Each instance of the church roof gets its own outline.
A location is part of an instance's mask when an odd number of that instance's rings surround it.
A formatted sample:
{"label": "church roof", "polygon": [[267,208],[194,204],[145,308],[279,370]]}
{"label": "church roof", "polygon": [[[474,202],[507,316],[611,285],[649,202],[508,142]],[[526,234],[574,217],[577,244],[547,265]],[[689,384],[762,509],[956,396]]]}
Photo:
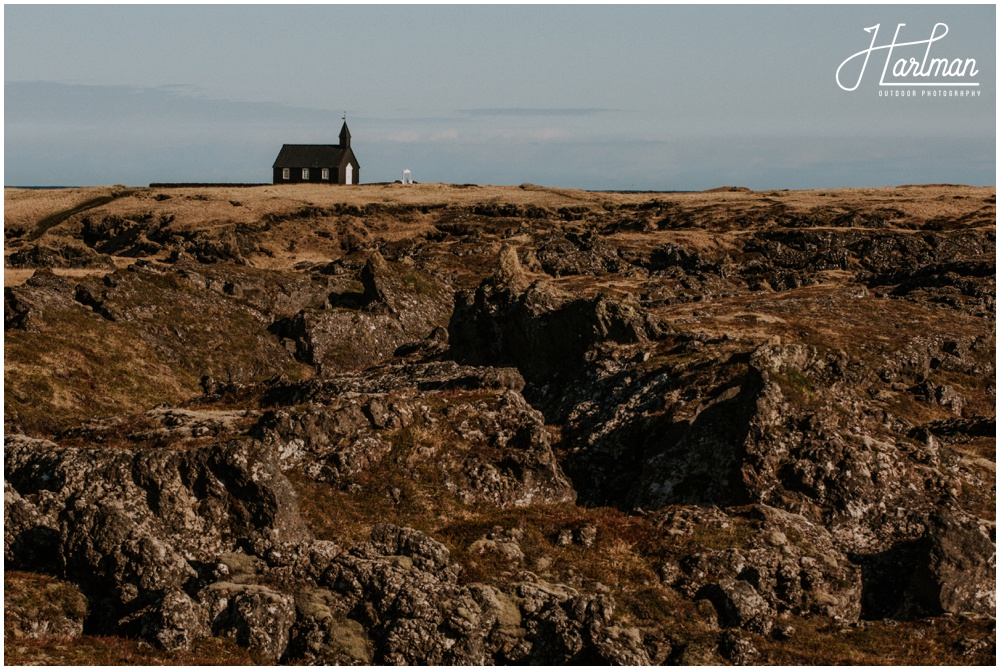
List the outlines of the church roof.
{"label": "church roof", "polygon": [[284,144],[281,149],[274,163],[272,168],[318,168],[339,166],[344,155],[344,149],[339,145],[328,145]]}

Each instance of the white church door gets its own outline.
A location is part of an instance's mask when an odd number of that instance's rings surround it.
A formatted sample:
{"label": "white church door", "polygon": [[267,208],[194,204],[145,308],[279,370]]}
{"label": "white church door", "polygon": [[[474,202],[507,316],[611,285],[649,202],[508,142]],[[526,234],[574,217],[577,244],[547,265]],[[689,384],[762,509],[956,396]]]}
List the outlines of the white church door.
{"label": "white church door", "polygon": [[353,184],[353,165],[349,163],[346,167],[345,180],[345,184]]}

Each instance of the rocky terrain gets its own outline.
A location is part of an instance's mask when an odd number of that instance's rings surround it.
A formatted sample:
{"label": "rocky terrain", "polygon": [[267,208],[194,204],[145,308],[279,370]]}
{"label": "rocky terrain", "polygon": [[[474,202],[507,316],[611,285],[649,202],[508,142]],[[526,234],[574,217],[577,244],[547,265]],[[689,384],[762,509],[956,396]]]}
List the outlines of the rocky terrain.
{"label": "rocky terrain", "polygon": [[996,659],[995,189],[947,186],[801,192],[597,193],[540,187],[388,186],[5,190],[4,508],[5,659],[13,664],[993,664]]}

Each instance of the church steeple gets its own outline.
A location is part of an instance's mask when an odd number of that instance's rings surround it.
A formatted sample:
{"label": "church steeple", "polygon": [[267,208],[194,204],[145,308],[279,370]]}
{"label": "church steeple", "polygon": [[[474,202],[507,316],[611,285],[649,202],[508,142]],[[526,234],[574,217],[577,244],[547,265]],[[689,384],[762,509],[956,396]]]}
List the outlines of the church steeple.
{"label": "church steeple", "polygon": [[347,125],[346,120],[346,111],[343,118],[344,122],[339,136],[340,140],[340,145],[341,149],[347,149],[350,145],[350,132]]}

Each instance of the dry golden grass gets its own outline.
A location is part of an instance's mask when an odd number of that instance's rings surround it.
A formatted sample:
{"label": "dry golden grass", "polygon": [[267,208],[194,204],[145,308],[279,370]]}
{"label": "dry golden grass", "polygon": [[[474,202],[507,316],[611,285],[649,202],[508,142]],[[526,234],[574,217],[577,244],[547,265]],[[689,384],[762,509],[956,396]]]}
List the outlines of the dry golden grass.
{"label": "dry golden grass", "polygon": [[160,402],[178,402],[194,395],[198,388],[195,378],[165,361],[151,345],[120,324],[106,322],[98,317],[75,312],[51,316],[63,325],[62,329],[36,333],[12,329],[5,334],[4,375],[5,418],[15,417],[25,430],[33,434],[50,435],[94,416],[139,413]]}
{"label": "dry golden grass", "polygon": [[968,620],[958,617],[907,622],[883,621],[864,622],[860,625],[842,625],[817,617],[794,617],[790,620],[796,631],[790,640],[781,642],[755,636],[755,642],[763,655],[762,662],[771,665],[812,665],[818,662],[829,665],[925,665],[929,663],[941,665],[992,665],[995,661],[995,648],[988,644],[982,647],[970,643],[974,640],[984,640],[994,625],[987,618]]}
{"label": "dry golden grass", "polygon": [[[209,229],[214,225],[259,221],[266,215],[293,212],[305,207],[328,208],[337,205],[363,206],[371,204],[424,207],[443,206],[460,207],[484,204],[506,204],[543,207],[554,210],[564,207],[584,206],[594,208],[645,203],[653,200],[692,209],[723,206],[729,213],[780,204],[795,212],[826,206],[848,209],[897,208],[907,217],[923,220],[963,215],[971,210],[970,201],[978,201],[976,208],[995,200],[995,187],[946,186],[792,191],[656,193],[599,192],[531,186],[465,186],[431,183],[406,186],[398,184],[377,184],[348,187],[309,185],[271,185],[241,188],[207,187],[129,189],[126,194],[99,208],[102,214],[127,214],[154,209],[172,212],[180,225]],[[111,192],[109,186],[81,189],[5,189],[5,226],[31,224],[48,215]]]}
{"label": "dry golden grass", "polygon": [[15,226],[31,228],[40,220],[47,216],[70,209],[96,197],[104,195],[111,195],[115,187],[88,187],[84,188],[50,189],[30,189],[4,188],[4,218],[5,228]]}
{"label": "dry golden grass", "polygon": [[171,652],[163,651],[144,641],[112,636],[83,635],[75,638],[45,637],[38,639],[16,638],[5,638],[4,651],[4,664],[12,666],[52,665],[57,666],[178,666],[182,667],[256,665],[265,663],[260,659],[256,658],[228,638],[210,637],[196,641],[190,649]]}
{"label": "dry golden grass", "polygon": [[14,269],[6,268],[3,270],[4,286],[18,286],[24,283],[33,276],[35,269]]}
{"label": "dry golden grass", "polygon": [[[51,268],[51,271],[58,276],[74,278],[93,276],[102,276],[108,274],[110,270],[103,268]],[[22,269],[4,268],[3,272],[4,280],[4,286],[17,286],[23,284],[32,277],[35,271],[34,269]],[[114,260],[119,267],[123,267],[134,262],[134,259],[115,258]]]}
{"label": "dry golden grass", "polygon": [[[43,190],[5,189],[5,234],[7,254],[30,242],[32,235],[47,229],[40,239],[79,238],[85,216],[96,222],[109,218],[140,220],[151,216],[168,221],[171,232],[184,236],[191,234],[232,240],[241,226],[253,231],[259,246],[245,261],[264,270],[287,270],[300,263],[324,263],[343,254],[343,242],[353,236],[383,244],[435,232],[435,224],[451,220],[482,225],[482,218],[469,214],[477,207],[511,206],[547,210],[550,218],[530,225],[587,232],[590,222],[561,222],[560,210],[567,208],[601,218],[619,209],[625,218],[634,214],[649,220],[678,215],[682,224],[665,230],[641,232],[625,230],[608,235],[616,242],[650,248],[670,242],[695,250],[720,253],[730,250],[733,238],[767,223],[770,217],[804,215],[820,211],[836,215],[884,209],[890,218],[881,229],[916,229],[928,221],[939,220],[971,227],[995,224],[995,188],[944,186],[796,191],[726,191],[682,193],[615,193],[523,186],[456,185],[433,183],[404,186],[399,184],[374,184],[354,186],[268,185],[254,187],[100,188]],[[110,194],[114,200],[74,213],[52,226],[52,216]],[[489,255],[498,252],[487,243],[476,251]],[[115,259],[129,264],[136,259]],[[603,288],[595,281],[590,288]]]}
{"label": "dry golden grass", "polygon": [[[322,263],[344,255],[341,243],[349,234],[382,244],[435,232],[437,224],[455,222],[479,227],[484,235],[455,236],[425,247],[423,260],[474,286],[494,266],[501,239],[529,246],[550,231],[593,232],[608,222],[633,216],[649,225],[676,214],[679,224],[605,233],[618,245],[647,251],[671,243],[715,257],[737,247],[738,237],[773,225],[772,215],[892,211],[877,230],[921,234],[921,226],[940,218],[944,225],[986,229],[995,225],[995,188],[944,186],[799,191],[671,193],[603,193],[536,187],[383,184],[352,187],[297,185],[118,190],[113,201],[67,217],[40,238],[78,238],[84,219],[167,217],[174,232],[228,235],[241,226],[248,227],[267,251],[249,252],[244,260],[260,270],[286,270],[303,261]],[[654,624],[689,640],[714,638],[689,601],[659,584],[656,570],[665,558],[743,546],[755,529],[747,522],[725,530],[706,527],[689,536],[667,537],[648,517],[566,504],[512,509],[465,503],[442,492],[440,466],[459,453],[450,434],[418,424],[393,436],[393,453],[360,477],[362,491],[353,494],[292,473],[304,516],[317,536],[350,546],[365,539],[374,524],[388,520],[417,528],[442,541],[465,568],[462,579],[507,586],[518,577],[505,562],[469,551],[470,545],[497,526],[523,531],[524,568],[548,580],[577,584],[586,590],[599,583],[615,593],[618,617],[630,625]],[[198,393],[197,374],[213,360],[184,367],[165,361],[145,339],[122,325],[79,316],[65,318],[66,330],[41,333],[10,332],[5,363],[8,409],[27,430],[45,434],[98,414],[140,412],[161,401],[180,402]],[[669,362],[683,372],[722,356],[772,338],[814,346],[823,351],[842,349],[865,366],[910,337],[939,331],[942,311],[926,304],[882,299],[858,285],[853,272],[834,270],[816,274],[817,284],[778,292],[755,291],[657,307],[653,311],[679,331],[731,336],[730,343],[705,352],[670,353],[671,341],[652,353],[650,368]],[[983,655],[963,656],[953,643],[961,636],[986,634],[974,624],[966,630],[947,621],[924,631],[919,623],[845,628],[820,619],[795,619],[798,634],[789,641],[756,640],[769,663],[835,663],[978,662]],[[15,663],[248,663],[251,659],[214,641],[185,655],[164,655],[133,641],[85,636],[80,640],[7,641],[7,661]],[[5,190],[5,229],[35,230],[41,220],[113,192],[105,189]],[[549,277],[537,262],[525,271],[579,297],[603,291],[631,300],[643,292],[644,277],[621,274]],[[980,382],[938,373],[941,380],[961,388],[971,413],[990,415],[992,400]],[[995,473],[995,440],[964,444],[964,466]],[[908,402],[889,410],[916,425],[952,416],[938,405]],[[775,375],[784,392],[804,405],[823,400],[805,375]],[[954,309],[946,314],[950,336],[982,336],[986,320]],[[508,205],[546,209],[551,216],[539,219],[474,214],[475,206]],[[555,540],[561,530],[596,527],[594,546],[562,545]],[[33,270],[6,270],[5,287],[25,282]],[[560,208],[583,208],[590,220],[563,221]],[[106,270],[54,270],[70,278],[104,274]],[[252,342],[232,338],[233,349],[250,350]],[[24,243],[23,234],[9,238],[7,251]],[[553,441],[560,448],[560,430],[552,425]],[[983,518],[992,495],[982,493]],[[120,267],[137,259],[114,257]],[[516,238],[498,234],[511,226]],[[734,366],[725,375],[744,374]]]}

